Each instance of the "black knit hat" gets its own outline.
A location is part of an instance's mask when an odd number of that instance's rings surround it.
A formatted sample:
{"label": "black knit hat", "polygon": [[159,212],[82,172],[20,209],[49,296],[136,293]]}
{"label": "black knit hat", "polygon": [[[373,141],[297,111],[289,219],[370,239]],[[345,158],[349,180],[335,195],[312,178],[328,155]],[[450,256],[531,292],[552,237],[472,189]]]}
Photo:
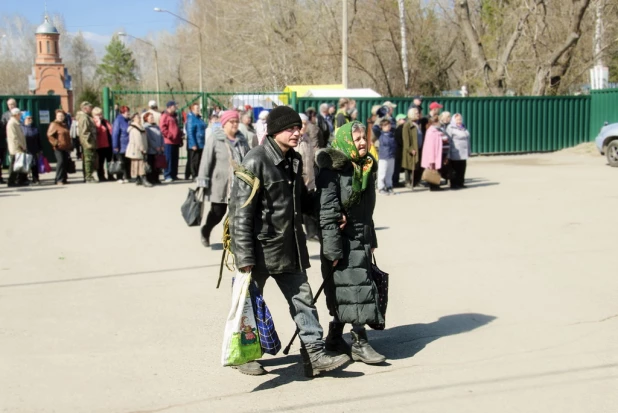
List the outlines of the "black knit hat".
{"label": "black knit hat", "polygon": [[302,127],[302,122],[298,113],[288,106],[276,106],[269,114],[266,120],[267,126],[267,134],[271,136],[295,126]]}

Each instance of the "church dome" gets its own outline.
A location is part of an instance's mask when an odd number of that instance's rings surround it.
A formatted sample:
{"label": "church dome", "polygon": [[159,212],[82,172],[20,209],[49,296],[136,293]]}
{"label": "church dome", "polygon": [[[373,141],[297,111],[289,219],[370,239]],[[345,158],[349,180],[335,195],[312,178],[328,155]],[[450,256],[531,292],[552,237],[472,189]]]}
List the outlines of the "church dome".
{"label": "church dome", "polygon": [[48,17],[46,15],[44,23],[39,26],[36,31],[36,34],[59,34],[58,30],[56,28],[53,24],[51,24]]}

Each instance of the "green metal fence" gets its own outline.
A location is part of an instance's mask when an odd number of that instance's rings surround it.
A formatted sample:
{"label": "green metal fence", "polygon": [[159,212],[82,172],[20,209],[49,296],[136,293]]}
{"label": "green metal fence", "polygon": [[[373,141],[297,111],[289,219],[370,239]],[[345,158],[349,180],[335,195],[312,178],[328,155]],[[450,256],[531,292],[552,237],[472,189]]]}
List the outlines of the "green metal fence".
{"label": "green metal fence", "polygon": [[47,138],[47,130],[50,124],[55,118],[55,113],[56,109],[61,108],[60,96],[40,95],[24,95],[22,96],[0,96],[0,108],[2,114],[8,110],[7,101],[11,98],[15,99],[18,107],[22,112],[27,111],[32,113],[34,125],[38,128],[41,138],[44,156],[48,159],[50,163],[55,162],[55,157],[54,152]]}
{"label": "green metal fence", "polygon": [[609,89],[607,90],[595,91],[591,92],[590,127],[590,140],[594,139],[597,135],[605,122],[612,123],[618,122],[618,89]]}
{"label": "green metal fence", "polygon": [[[450,98],[440,97],[423,99],[423,112],[428,113],[429,104],[435,101],[443,105],[446,111],[462,114],[465,122],[471,133],[473,151],[478,154],[535,152],[554,151],[591,140],[590,130],[590,96],[567,97],[502,97]],[[412,98],[383,98],[356,99],[359,115],[358,119],[364,122],[371,117],[371,108],[388,100],[396,104],[395,114],[406,114],[412,102]],[[304,111],[309,107],[318,108],[321,103],[329,103],[336,104],[337,100],[329,100],[314,98],[299,98],[298,103],[298,111]]]}
{"label": "green metal fence", "polygon": [[[434,101],[441,103],[447,111],[462,114],[471,134],[473,151],[478,154],[544,152],[558,150],[593,140],[605,122],[618,122],[618,89],[594,91],[590,95],[582,96],[534,97],[474,97],[470,98],[448,97],[424,97],[423,112],[428,113],[428,105]],[[104,92],[104,108],[111,120],[113,115],[113,103],[123,100],[136,102],[132,108],[145,107],[149,99],[158,100],[162,107],[166,103],[162,100],[177,100],[181,108],[189,106],[192,102],[203,100],[205,110],[216,105],[224,109],[249,105],[254,108],[264,107],[268,109],[279,104],[288,104],[301,113],[312,107],[318,109],[321,103],[336,104],[339,98],[297,98],[295,93],[273,92],[256,93],[248,92],[216,92],[211,93],[189,92],[160,92],[111,91],[107,88]],[[394,114],[406,114],[412,102],[412,98],[383,97],[356,99],[359,115],[358,119],[366,123],[371,116],[371,108],[388,100],[398,105]]]}
{"label": "green metal fence", "polygon": [[184,91],[182,92],[170,91],[157,92],[153,91],[113,90],[104,87],[103,94],[103,108],[106,118],[112,120],[116,117],[115,106],[125,105],[136,111],[147,109],[148,101],[153,100],[158,103],[160,110],[164,110],[167,101],[175,101],[180,111],[184,111],[194,103],[202,103],[202,113],[206,119],[209,111],[216,107],[223,109],[238,108],[243,108],[248,105],[257,111],[264,109],[271,109],[276,105],[289,104],[293,107],[297,105],[295,92],[211,92]]}

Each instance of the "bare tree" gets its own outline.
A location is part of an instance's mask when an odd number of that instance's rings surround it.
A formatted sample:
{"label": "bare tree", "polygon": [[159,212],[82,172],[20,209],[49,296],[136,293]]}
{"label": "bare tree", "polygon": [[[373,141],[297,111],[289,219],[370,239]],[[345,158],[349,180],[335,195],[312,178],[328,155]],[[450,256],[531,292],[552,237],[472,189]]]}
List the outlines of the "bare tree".
{"label": "bare tree", "polygon": [[[586,12],[590,4],[591,0],[570,0],[569,2],[571,7],[570,20],[568,24],[569,31],[564,41],[546,58],[541,63],[537,68],[535,80],[532,91],[532,95],[545,95],[548,91],[552,94],[556,94],[563,78],[571,65],[574,52],[582,33],[582,24]],[[560,3],[568,3],[565,1]],[[547,10],[544,6],[543,10]]]}

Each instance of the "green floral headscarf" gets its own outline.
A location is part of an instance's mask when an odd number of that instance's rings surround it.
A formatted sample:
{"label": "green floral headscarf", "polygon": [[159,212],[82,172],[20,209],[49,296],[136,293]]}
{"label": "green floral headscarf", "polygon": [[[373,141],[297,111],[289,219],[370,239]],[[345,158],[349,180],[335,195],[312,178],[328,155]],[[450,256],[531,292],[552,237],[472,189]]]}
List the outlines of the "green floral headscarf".
{"label": "green floral headscarf", "polygon": [[371,156],[367,155],[361,158],[353,140],[352,131],[355,125],[361,122],[355,121],[346,124],[342,126],[337,130],[335,139],[332,144],[333,148],[343,152],[352,163],[354,168],[354,173],[352,181],[352,194],[345,207],[359,203],[362,192],[366,189],[374,166],[375,161]]}

